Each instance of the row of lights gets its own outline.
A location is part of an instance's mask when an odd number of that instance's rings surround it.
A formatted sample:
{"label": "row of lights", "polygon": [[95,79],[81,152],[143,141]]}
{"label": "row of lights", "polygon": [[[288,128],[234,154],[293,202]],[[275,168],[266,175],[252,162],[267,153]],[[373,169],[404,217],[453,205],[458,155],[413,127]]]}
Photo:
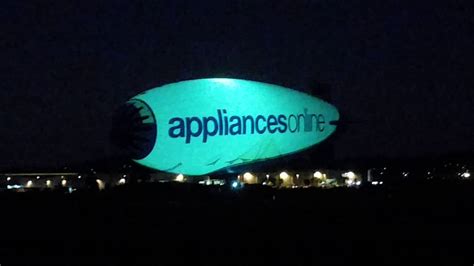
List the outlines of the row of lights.
{"label": "row of lights", "polygon": [[[466,178],[470,178],[471,175],[469,171],[464,171],[466,172],[461,172],[457,174],[462,177],[468,179]],[[409,174],[409,172],[403,172],[401,173],[403,177],[407,177]],[[427,171],[427,175],[430,177],[432,177],[432,173],[431,171]],[[382,174],[385,172],[380,172],[380,174]]]}
{"label": "row of lights", "polygon": [[[359,180],[357,175],[353,172],[352,171],[348,171],[341,174],[341,176],[347,178],[346,183],[349,186],[357,186],[361,185],[361,180]],[[244,183],[252,183],[256,181],[256,176],[249,172],[247,172],[242,175]],[[313,173],[313,177],[323,181],[322,182],[321,184],[325,184],[326,174],[323,173],[319,171],[317,171]],[[291,177],[287,172],[284,171],[279,174],[279,178],[283,180],[283,182],[288,182]],[[237,176],[238,179],[231,184],[235,188],[241,179],[240,175]],[[300,175],[299,174],[295,174],[295,178],[299,179]],[[267,180],[270,176],[271,175],[267,174],[266,174]],[[263,185],[267,184],[267,182],[263,182]],[[294,187],[298,187],[296,186],[291,186]]]}
{"label": "row of lights", "polygon": [[[96,182],[99,188],[100,189],[101,189],[105,188],[105,184],[102,180],[98,179],[96,179]],[[29,188],[33,187],[34,183],[33,180],[30,180],[26,182],[26,187]],[[125,180],[126,175],[124,175],[124,177],[120,179],[119,178],[118,184],[121,185],[126,183],[126,178]],[[67,184],[67,180],[63,178],[65,177],[63,176],[61,176],[61,184],[64,188]],[[52,185],[52,181],[49,179],[45,181],[47,187],[51,187]],[[11,181],[11,177],[7,177],[7,181]],[[35,178],[38,180],[39,179],[39,175]],[[79,180],[81,177],[82,176],[78,176]]]}
{"label": "row of lights", "polygon": [[[125,183],[125,179],[126,175],[123,175],[123,178],[120,179],[118,183],[120,184],[124,184]],[[61,176],[62,182],[64,182],[65,184],[66,181],[64,176]],[[10,176],[6,178],[7,181],[11,181],[11,177]],[[81,179],[83,177],[80,175],[76,177],[79,178],[77,179]],[[40,178],[40,176],[37,176],[36,179],[39,180]],[[52,181],[48,180],[45,182],[49,183],[48,182],[50,183]]]}
{"label": "row of lights", "polygon": [[[243,177],[245,181],[249,181],[253,179],[255,176],[249,172],[247,172],[243,174]],[[279,177],[284,180],[288,180],[290,177],[290,175],[286,172],[284,171],[279,174]],[[316,178],[322,178],[323,176],[324,175],[320,172],[318,171],[313,174],[313,176]],[[266,174],[266,177],[267,179],[271,176],[268,174]],[[298,178],[301,176],[298,174],[294,175]],[[238,177],[240,180],[240,175]]]}
{"label": "row of lights", "polygon": [[[248,182],[252,181],[255,177],[254,175],[249,172],[243,173],[243,177],[244,181]],[[344,177],[348,178],[349,180],[353,180],[357,177],[355,173],[351,171],[342,174],[341,176]],[[317,171],[313,173],[313,177],[318,179],[322,179],[326,177],[326,175],[319,171]],[[290,175],[286,172],[284,171],[279,174],[279,176],[282,180],[287,181],[290,177]],[[299,174],[295,174],[295,175],[297,179],[301,176]],[[267,179],[271,176],[268,174],[265,175]],[[239,174],[238,178],[240,181],[241,176]]]}
{"label": "row of lights", "polygon": [[[26,185],[27,188],[29,188],[33,187],[34,184],[32,180],[29,180]],[[48,179],[47,181],[46,179],[46,183],[45,181],[47,187],[51,187],[52,185],[52,181]],[[63,179],[62,181],[61,179],[61,184],[62,186],[66,186],[67,184],[67,180]]]}
{"label": "row of lights", "polygon": [[[12,178],[9,176],[5,179],[8,181],[11,181]],[[80,175],[76,177],[79,178],[77,179],[81,179],[83,177]],[[38,181],[41,177],[40,176],[36,176],[36,178]],[[66,177],[62,176],[61,175],[61,179],[63,179]]]}
{"label": "row of lights", "polygon": [[[356,176],[354,172],[350,171],[349,172],[343,173],[342,176],[350,179],[354,179]],[[320,179],[324,177],[324,174],[319,171],[315,171],[312,177]],[[291,176],[286,172],[284,171],[279,174],[279,176],[280,178],[285,180],[289,178]],[[251,173],[247,172],[243,174],[244,180],[250,179],[254,177]],[[298,179],[300,175],[298,174],[295,175]],[[266,177],[268,178],[271,176],[267,174]]]}

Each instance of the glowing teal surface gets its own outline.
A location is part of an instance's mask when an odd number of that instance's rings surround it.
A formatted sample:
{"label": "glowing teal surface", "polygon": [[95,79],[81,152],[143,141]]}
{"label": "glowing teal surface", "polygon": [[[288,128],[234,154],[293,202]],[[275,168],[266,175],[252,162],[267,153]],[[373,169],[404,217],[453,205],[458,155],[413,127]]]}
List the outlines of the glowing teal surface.
{"label": "glowing teal surface", "polygon": [[[234,165],[251,163],[257,161],[281,156],[302,150],[323,141],[335,131],[336,126],[328,123],[339,119],[339,114],[336,108],[330,104],[322,100],[300,92],[279,86],[252,81],[233,79],[215,78],[192,80],[169,84],[149,90],[134,97],[148,104],[154,113],[157,125],[157,135],[153,150],[145,158],[135,161],[145,166],[164,171],[189,175],[201,175]],[[271,134],[268,129],[275,129],[259,119],[260,130],[265,124],[268,130],[262,134],[250,134],[250,123],[247,129],[247,134],[228,135],[222,134],[207,137],[204,143],[202,135],[190,138],[188,144],[185,137],[171,138],[169,129],[179,123],[170,124],[170,119],[175,118],[197,117],[201,119],[205,117],[211,117],[218,118],[218,110],[225,110],[228,118],[232,116],[246,116],[250,115],[254,117],[261,115],[268,121],[270,115],[283,115],[288,117],[292,114],[303,114],[305,110],[310,114],[321,114],[325,122],[318,124],[312,119],[312,131],[304,131],[300,122],[300,132],[290,132],[289,128],[283,133],[277,131]],[[192,132],[197,132],[199,126],[197,122],[190,124]],[[207,123],[209,132],[214,131],[215,123]],[[182,130],[173,130],[177,135]],[[283,123],[278,126],[283,131]],[[292,129],[297,128],[294,123]]]}

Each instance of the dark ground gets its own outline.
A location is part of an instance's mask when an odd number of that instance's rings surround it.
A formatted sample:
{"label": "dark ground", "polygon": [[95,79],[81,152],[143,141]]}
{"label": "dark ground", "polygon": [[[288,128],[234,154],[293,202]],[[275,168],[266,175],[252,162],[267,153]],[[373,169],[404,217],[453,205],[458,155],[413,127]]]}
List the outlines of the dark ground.
{"label": "dark ground", "polygon": [[0,262],[2,266],[16,264],[71,265],[139,265],[144,264],[163,265],[170,264],[207,265],[214,264],[225,265],[278,264],[305,265],[373,263],[380,265],[396,265],[414,263],[425,265],[472,265],[474,256],[472,240],[473,224],[474,184],[469,182],[457,183],[410,184],[394,187],[364,187],[357,189],[309,189],[277,190],[248,186],[239,191],[231,191],[226,188],[209,187],[187,184],[163,184],[129,185],[101,192],[79,192],[68,194],[58,192],[0,193],[2,212],[1,221]]}

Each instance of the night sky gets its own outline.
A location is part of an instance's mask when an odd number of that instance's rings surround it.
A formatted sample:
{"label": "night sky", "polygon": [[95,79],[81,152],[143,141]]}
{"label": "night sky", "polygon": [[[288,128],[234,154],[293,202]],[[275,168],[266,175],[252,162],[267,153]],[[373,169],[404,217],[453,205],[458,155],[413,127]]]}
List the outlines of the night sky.
{"label": "night sky", "polygon": [[50,1],[2,1],[0,12],[1,37],[0,42],[0,167],[19,167],[62,166],[70,163],[113,156],[109,137],[112,113],[126,100],[142,91],[168,83],[188,79],[211,77],[229,77],[262,81],[318,94],[317,84],[330,84],[328,100],[339,108],[348,126],[335,145],[336,158],[359,158],[379,156],[391,158],[430,155],[446,155],[474,151],[474,77],[474,14],[471,1],[336,1],[182,1],[165,1]]}

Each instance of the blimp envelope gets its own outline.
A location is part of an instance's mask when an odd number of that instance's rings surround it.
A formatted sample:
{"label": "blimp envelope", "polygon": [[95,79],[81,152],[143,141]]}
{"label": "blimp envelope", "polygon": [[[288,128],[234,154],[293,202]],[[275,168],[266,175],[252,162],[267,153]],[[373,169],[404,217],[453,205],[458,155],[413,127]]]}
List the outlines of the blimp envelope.
{"label": "blimp envelope", "polygon": [[336,108],[325,101],[301,92],[275,85],[245,80],[221,78],[211,78],[185,81],[169,84],[146,91],[132,98],[127,104],[137,107],[144,127],[152,141],[149,149],[133,159],[138,163],[158,170],[189,175],[203,175],[228,167],[269,159],[297,152],[319,143],[329,137],[336,129],[335,121],[339,120],[339,114]]}

